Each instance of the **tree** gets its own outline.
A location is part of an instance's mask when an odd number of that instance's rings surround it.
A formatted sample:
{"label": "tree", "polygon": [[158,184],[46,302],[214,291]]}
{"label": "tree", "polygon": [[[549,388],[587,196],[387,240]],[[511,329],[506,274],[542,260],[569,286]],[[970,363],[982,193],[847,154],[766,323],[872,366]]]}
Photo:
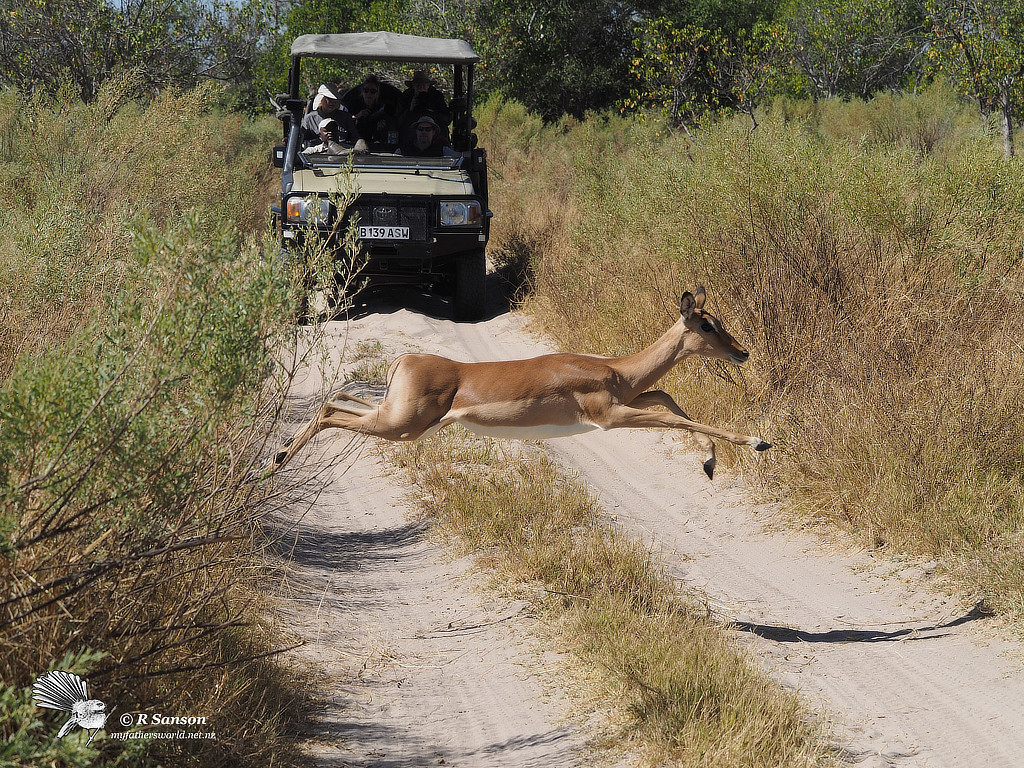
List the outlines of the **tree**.
{"label": "tree", "polygon": [[[286,90],[288,73],[291,62],[290,47],[295,38],[305,34],[331,34],[379,30],[411,34],[437,34],[421,28],[408,0],[305,0],[292,5],[281,17],[275,27],[275,31],[253,65],[252,99],[245,106],[251,111],[266,110],[267,100]],[[343,60],[334,60],[311,57],[304,61],[302,73],[306,90],[315,89],[316,84],[323,82],[351,83],[365,74],[359,64]]]}
{"label": "tree", "polygon": [[677,28],[689,26],[718,32],[728,40],[733,41],[750,32],[756,25],[769,22],[776,17],[779,0],[634,0],[633,5],[636,11],[636,18],[642,22],[660,18],[670,22]]}
{"label": "tree", "polygon": [[958,91],[977,100],[983,115],[987,116],[997,109],[1001,114],[1004,153],[1008,158],[1014,155],[1013,139],[1015,110],[1024,97],[1024,6],[1017,0],[926,0],[928,20],[933,37],[927,54],[935,70],[948,76]]}
{"label": "tree", "polygon": [[482,0],[477,13],[473,45],[484,58],[481,74],[483,88],[499,91],[520,101],[549,121],[568,113],[581,118],[588,110],[600,110],[618,103],[628,92],[628,56],[631,43],[632,11],[617,0],[524,0]]}
{"label": "tree", "polygon": [[169,86],[189,86],[209,77],[236,83],[249,71],[266,24],[261,0],[248,0],[237,6],[221,0],[120,0],[116,6],[105,0],[0,0],[0,80],[25,92],[52,88],[69,76],[75,82],[84,101],[92,101],[104,80],[119,70],[131,68],[139,73],[142,86],[153,92]]}
{"label": "tree", "polygon": [[879,90],[899,90],[919,60],[922,49],[922,21],[913,4],[901,0],[790,0],[780,10],[778,21],[788,29],[793,65],[805,81],[808,95],[815,99],[851,95],[867,98]]}
{"label": "tree", "polygon": [[266,0],[243,0],[239,3],[228,0],[212,0],[204,9],[201,33],[204,41],[202,67],[197,73],[198,77],[216,79],[233,87],[233,100],[235,108],[246,108],[258,103],[263,107],[267,104],[266,97],[255,88],[254,81],[257,65],[264,52],[273,42],[276,25],[274,5]]}
{"label": "tree", "polygon": [[718,63],[729,51],[728,41],[722,34],[692,25],[679,27],[667,19],[661,18],[646,22],[637,28],[634,38],[635,55],[630,64],[635,86],[625,103],[628,108],[653,109],[660,112],[672,124],[685,127],[706,113],[718,111],[731,99],[728,91],[722,89]]}
{"label": "tree", "polygon": [[778,48],[787,30],[773,23],[777,8],[777,0],[634,0],[643,14],[635,28],[631,64],[633,87],[623,106],[634,109],[657,109],[673,124],[685,127],[707,113],[736,109],[749,115],[756,126],[755,109],[762,95],[770,91],[779,79]]}
{"label": "tree", "polygon": [[790,76],[790,69],[786,64],[787,40],[785,28],[776,23],[757,23],[749,33],[741,33],[721,54],[716,68],[719,86],[722,91],[731,93],[736,111],[747,114],[752,123],[752,130],[757,128],[756,110],[765,96],[782,92]]}

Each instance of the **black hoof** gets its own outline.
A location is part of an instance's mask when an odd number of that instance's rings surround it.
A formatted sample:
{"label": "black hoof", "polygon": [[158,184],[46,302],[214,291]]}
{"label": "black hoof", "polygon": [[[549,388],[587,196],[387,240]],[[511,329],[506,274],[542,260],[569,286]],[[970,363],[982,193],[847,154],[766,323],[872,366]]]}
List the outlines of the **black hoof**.
{"label": "black hoof", "polygon": [[765,451],[773,446],[769,443],[763,440],[753,448],[757,451]]}
{"label": "black hoof", "polygon": [[716,464],[716,458],[710,458],[704,462],[703,467],[705,473],[709,479],[709,480],[713,479],[713,476]]}

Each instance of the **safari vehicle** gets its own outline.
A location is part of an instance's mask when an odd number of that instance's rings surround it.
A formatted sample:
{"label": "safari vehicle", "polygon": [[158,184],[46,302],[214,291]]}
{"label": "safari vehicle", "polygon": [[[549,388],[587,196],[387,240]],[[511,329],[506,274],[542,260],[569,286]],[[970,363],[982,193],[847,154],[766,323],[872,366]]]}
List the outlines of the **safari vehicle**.
{"label": "safari vehicle", "polygon": [[[327,239],[334,252],[339,276],[350,258],[342,246],[343,233],[355,226],[362,264],[357,279],[371,286],[415,285],[452,296],[455,319],[476,320],[485,310],[486,245],[489,233],[486,156],[473,132],[473,67],[480,59],[465,41],[379,32],[299,36],[292,44],[287,97],[280,115],[284,125],[285,143],[274,148],[274,163],[283,169],[280,206],[274,208],[283,248],[297,254],[312,230]],[[398,144],[370,145],[369,152],[341,155],[301,153],[301,121],[308,104],[302,89],[302,60],[309,56],[368,61],[452,67],[450,146],[457,152],[451,157],[418,157],[395,154]],[[345,210],[337,210],[335,202],[348,188],[353,195]]]}

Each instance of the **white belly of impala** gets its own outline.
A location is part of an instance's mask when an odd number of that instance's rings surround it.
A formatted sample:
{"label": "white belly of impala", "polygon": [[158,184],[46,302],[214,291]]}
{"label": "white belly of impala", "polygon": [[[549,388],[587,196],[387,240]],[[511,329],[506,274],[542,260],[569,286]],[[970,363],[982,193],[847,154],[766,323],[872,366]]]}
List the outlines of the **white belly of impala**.
{"label": "white belly of impala", "polygon": [[517,427],[513,426],[502,427],[476,424],[467,420],[457,419],[465,428],[479,435],[496,438],[528,440],[537,440],[569,436],[584,433],[597,429],[596,425],[581,423],[566,425],[550,425]]}

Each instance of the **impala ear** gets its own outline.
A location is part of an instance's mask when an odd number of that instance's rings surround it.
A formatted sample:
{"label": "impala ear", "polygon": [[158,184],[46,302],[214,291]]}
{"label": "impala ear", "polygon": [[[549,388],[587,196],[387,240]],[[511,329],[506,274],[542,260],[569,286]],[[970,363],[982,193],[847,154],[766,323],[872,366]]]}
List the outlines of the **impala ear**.
{"label": "impala ear", "polygon": [[685,319],[690,319],[693,315],[696,309],[696,301],[694,295],[689,292],[685,292],[682,296],[680,302],[680,310],[681,316]]}
{"label": "impala ear", "polygon": [[697,310],[702,310],[705,302],[706,298],[705,288],[702,286],[698,286],[695,297],[696,307]]}

